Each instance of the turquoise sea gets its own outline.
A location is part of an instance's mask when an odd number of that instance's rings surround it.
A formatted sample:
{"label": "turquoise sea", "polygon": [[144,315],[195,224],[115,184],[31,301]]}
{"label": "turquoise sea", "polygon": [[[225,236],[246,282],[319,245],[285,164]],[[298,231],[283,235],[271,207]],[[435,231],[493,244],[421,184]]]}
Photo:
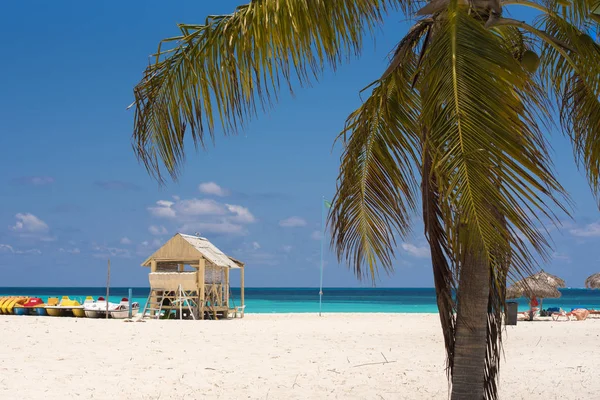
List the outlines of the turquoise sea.
{"label": "turquoise sea", "polygon": [[[398,313],[437,313],[434,288],[323,288],[323,312],[375,312]],[[315,313],[319,311],[319,288],[245,288],[246,311],[250,313]],[[106,288],[94,287],[63,288],[57,287],[0,287],[0,296],[13,296],[18,295],[40,297],[46,301],[47,297],[69,296],[73,299],[82,299],[86,296],[106,296]],[[544,299],[543,308],[557,306],[567,309],[580,307],[600,309],[600,290],[574,289],[561,289],[562,297],[557,299]],[[139,287],[133,289],[133,300],[139,302],[142,308],[147,299],[149,288]],[[128,296],[128,288],[115,287],[110,289],[110,301],[116,302]],[[239,289],[232,287],[232,299],[235,304],[239,304]],[[527,300],[519,299],[519,310],[528,310]]]}

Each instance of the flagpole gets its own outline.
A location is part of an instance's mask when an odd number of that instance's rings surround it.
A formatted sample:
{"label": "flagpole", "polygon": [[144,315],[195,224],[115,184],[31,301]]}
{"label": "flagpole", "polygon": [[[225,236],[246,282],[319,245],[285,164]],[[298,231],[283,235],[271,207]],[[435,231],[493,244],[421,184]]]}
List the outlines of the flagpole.
{"label": "flagpole", "polygon": [[320,263],[320,280],[319,303],[319,317],[322,313],[322,307],[323,285],[323,251],[324,247],[325,227],[325,199],[323,195],[321,203],[321,232],[321,240]]}

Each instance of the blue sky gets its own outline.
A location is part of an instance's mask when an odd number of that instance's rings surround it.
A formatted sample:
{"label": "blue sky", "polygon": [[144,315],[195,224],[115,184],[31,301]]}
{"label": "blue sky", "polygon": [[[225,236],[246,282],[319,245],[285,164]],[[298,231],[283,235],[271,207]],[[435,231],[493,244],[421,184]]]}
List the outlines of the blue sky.
{"label": "blue sky", "polygon": [[[385,26],[376,36],[376,42],[368,40],[361,58],[341,67],[336,73],[327,70],[318,84],[296,91],[294,98],[285,92],[273,110],[251,122],[243,135],[232,137],[217,136],[216,145],[196,154],[191,146],[181,180],[160,188],[136,161],[130,143],[134,113],[125,109],[132,101],[132,90],[160,39],[178,34],[176,23],[201,23],[208,14],[229,13],[240,1],[128,1],[86,2],[66,0],[55,2],[25,0],[4,2],[0,14],[0,43],[4,56],[0,68],[2,79],[0,94],[0,204],[0,286],[101,286],[105,283],[106,259],[111,257],[113,286],[146,286],[148,271],[139,264],[177,231],[202,233],[225,252],[247,262],[246,286],[319,286],[319,240],[321,196],[332,198],[341,150],[331,146],[347,115],[360,104],[359,90],[378,77],[385,68],[387,54],[407,30],[401,14],[390,15]],[[581,287],[586,276],[598,271],[600,227],[598,210],[582,173],[574,165],[570,144],[556,132],[551,139],[558,176],[576,202],[572,219],[563,218],[563,228],[552,231],[556,251],[545,269],[565,278],[569,286]],[[380,287],[425,287],[434,286],[421,224],[417,223],[412,237],[399,244],[394,274],[377,282]],[[327,250],[324,282],[326,286],[370,286],[370,282],[360,282]]]}

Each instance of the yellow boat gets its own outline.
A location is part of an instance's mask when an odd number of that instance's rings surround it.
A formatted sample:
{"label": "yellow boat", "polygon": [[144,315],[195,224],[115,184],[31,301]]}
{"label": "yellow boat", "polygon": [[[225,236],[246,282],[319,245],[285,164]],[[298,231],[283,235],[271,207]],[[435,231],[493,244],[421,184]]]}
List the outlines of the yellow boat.
{"label": "yellow boat", "polygon": [[76,300],[71,300],[67,298],[63,297],[63,301],[62,299],[61,304],[63,307],[70,307],[74,317],[85,317],[85,312],[82,305]]}
{"label": "yellow boat", "polygon": [[[72,309],[73,315],[76,317],[86,317],[84,306],[80,304],[76,301],[74,301],[78,307]],[[90,303],[94,303],[93,297],[89,296],[87,296],[84,301],[84,304]]]}
{"label": "yellow boat", "polygon": [[10,297],[5,301],[3,302],[1,310],[2,314],[8,314],[8,306],[13,302],[17,300],[19,298],[12,296],[14,297]]}
{"label": "yellow boat", "polygon": [[0,314],[4,314],[4,305],[9,303],[7,302],[13,298],[13,296],[9,296],[7,297],[3,297],[1,301],[0,299]]}
{"label": "yellow boat", "polygon": [[6,296],[8,297],[4,297],[0,298],[0,314],[3,314],[2,308],[4,303],[8,301],[8,300],[12,298],[11,296]]}
{"label": "yellow boat", "polygon": [[45,308],[48,315],[51,316],[62,316],[64,313],[64,309],[63,309],[58,306],[59,300],[58,298],[48,298]]}
{"label": "yellow boat", "polygon": [[67,296],[63,296],[59,304],[57,305],[50,305],[50,300],[49,298],[46,308],[48,315],[53,316],[69,315],[71,314],[76,317],[85,317],[85,312],[82,305],[76,300],[72,300]]}

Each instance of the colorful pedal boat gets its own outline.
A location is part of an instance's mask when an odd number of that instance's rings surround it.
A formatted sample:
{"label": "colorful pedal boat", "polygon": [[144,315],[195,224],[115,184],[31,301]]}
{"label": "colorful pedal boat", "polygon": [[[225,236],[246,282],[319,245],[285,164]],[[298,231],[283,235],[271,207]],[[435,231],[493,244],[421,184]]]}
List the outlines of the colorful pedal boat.
{"label": "colorful pedal boat", "polygon": [[[117,319],[124,319],[129,317],[129,300],[126,298],[122,298],[118,306],[110,311],[110,317]],[[132,303],[131,315],[136,316],[138,312],[139,308],[139,303],[136,302]]]}
{"label": "colorful pedal boat", "polygon": [[59,305],[59,299],[55,297],[51,298],[48,298],[48,300],[45,307],[45,310],[48,316],[60,316],[64,315],[64,309],[60,308]]}
{"label": "colorful pedal boat", "polygon": [[92,298],[86,298],[83,306],[86,317],[91,318],[100,318],[106,316],[106,311],[107,303],[104,297],[98,297],[98,300],[94,302]]}
{"label": "colorful pedal boat", "polygon": [[[49,298],[48,304],[45,308],[47,313],[51,316],[55,316],[72,315],[76,317],[84,317],[85,313],[81,304],[76,300],[72,300],[67,296],[63,296],[59,304],[55,305],[50,305],[50,300]],[[54,300],[59,300],[57,299],[51,299]],[[57,302],[53,301],[54,304]]]}
{"label": "colorful pedal boat", "polygon": [[[16,315],[43,315],[47,315],[45,309],[45,304],[41,298],[31,298],[21,306],[15,306],[14,311]],[[41,314],[39,310],[43,310]]]}

